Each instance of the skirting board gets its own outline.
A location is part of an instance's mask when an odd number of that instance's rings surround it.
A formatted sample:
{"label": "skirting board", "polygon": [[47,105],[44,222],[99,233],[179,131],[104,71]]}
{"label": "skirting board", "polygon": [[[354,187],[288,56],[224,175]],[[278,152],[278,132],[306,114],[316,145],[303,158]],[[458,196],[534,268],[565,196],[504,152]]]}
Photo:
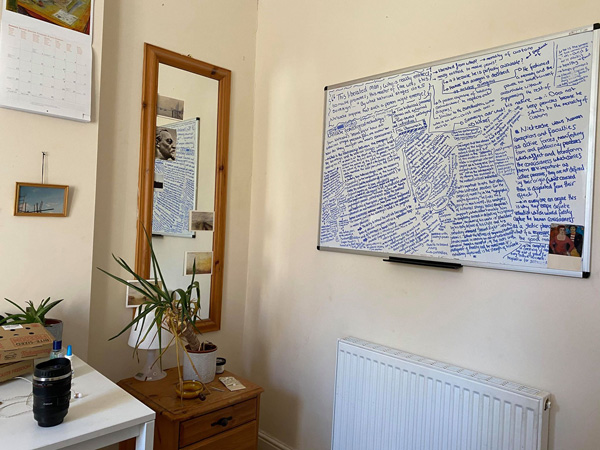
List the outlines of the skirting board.
{"label": "skirting board", "polygon": [[259,430],[258,445],[258,450],[294,450],[293,448],[288,446],[262,430]]}

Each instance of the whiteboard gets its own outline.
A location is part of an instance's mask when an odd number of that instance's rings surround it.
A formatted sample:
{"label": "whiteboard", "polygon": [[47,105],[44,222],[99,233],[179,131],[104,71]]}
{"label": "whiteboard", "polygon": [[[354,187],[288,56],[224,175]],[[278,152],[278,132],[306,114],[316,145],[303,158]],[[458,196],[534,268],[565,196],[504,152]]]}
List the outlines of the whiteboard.
{"label": "whiteboard", "polygon": [[[155,159],[155,186],[153,200],[153,210],[152,231],[153,235],[162,235],[184,237],[194,237],[195,232],[189,230],[189,212],[196,209],[197,183],[197,168],[199,140],[199,117],[166,124],[160,126],[176,131],[176,154],[175,161]],[[163,184],[157,189],[157,179]]]}
{"label": "whiteboard", "polygon": [[[465,265],[583,277],[589,275],[595,133],[598,86],[599,31],[593,26],[407,69],[326,87],[324,124],[319,249],[408,258],[436,262],[443,261]],[[574,225],[579,251],[564,252],[571,247],[563,237],[571,232]]]}

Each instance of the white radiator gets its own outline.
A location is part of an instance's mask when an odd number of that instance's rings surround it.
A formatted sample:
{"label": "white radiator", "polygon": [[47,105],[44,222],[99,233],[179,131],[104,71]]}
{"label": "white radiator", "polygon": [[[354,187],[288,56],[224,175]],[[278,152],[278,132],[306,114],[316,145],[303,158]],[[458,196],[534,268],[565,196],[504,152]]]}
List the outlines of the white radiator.
{"label": "white radiator", "polygon": [[338,341],[334,408],[332,450],[547,450],[549,409],[548,392],[536,389],[452,365],[354,338],[346,338]]}

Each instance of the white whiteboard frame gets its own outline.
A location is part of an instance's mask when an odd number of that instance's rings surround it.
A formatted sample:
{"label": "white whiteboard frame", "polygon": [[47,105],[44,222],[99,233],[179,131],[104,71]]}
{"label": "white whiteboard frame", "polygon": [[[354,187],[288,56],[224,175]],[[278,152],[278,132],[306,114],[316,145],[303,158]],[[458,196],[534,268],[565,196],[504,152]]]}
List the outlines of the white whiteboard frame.
{"label": "white whiteboard frame", "polygon": [[[443,59],[427,63],[356,79],[324,87],[324,101],[322,158],[318,234],[317,249],[326,251],[357,254],[368,256],[388,257],[392,256],[421,261],[431,261],[454,264],[460,264],[464,266],[547,274],[581,278],[589,278],[591,263],[592,212],[593,199],[595,152],[599,81],[600,53],[600,24],[594,24],[588,26],[496,47]],[[359,83],[413,71],[464,59],[476,57],[492,53],[569,36],[587,32],[592,32],[592,59],[590,97],[590,106],[587,172],[585,211],[585,233],[583,246],[582,271],[573,271],[544,268],[534,268],[526,266],[506,265],[470,261],[457,258],[453,259],[427,256],[418,256],[384,252],[380,252],[321,246],[321,234],[323,199],[323,178],[325,162],[327,95],[327,91]]]}

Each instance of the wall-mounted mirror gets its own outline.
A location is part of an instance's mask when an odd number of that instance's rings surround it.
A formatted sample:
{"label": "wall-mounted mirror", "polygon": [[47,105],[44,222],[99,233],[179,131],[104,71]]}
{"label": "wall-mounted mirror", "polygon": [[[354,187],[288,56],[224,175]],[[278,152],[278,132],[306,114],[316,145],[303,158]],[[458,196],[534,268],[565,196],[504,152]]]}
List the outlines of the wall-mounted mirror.
{"label": "wall-mounted mirror", "polygon": [[138,220],[136,244],[136,271],[147,278],[151,276],[150,253],[144,228],[152,235],[152,244],[158,259],[169,290],[187,287],[191,280],[195,262],[195,276],[201,287],[201,321],[196,325],[202,333],[220,329],[226,208],[226,187],[231,71],[145,43],[138,206]]}

